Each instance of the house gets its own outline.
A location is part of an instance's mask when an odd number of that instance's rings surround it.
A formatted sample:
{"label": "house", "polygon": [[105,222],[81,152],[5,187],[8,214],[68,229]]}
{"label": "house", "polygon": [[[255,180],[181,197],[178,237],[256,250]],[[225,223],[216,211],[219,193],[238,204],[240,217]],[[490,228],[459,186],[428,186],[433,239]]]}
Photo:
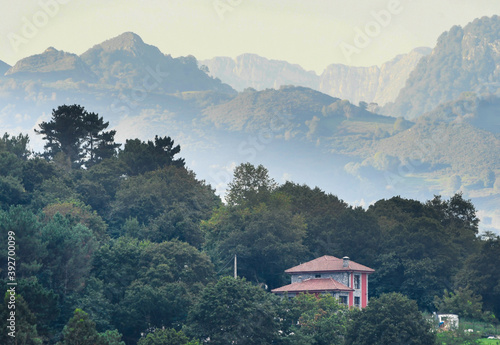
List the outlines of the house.
{"label": "house", "polygon": [[459,323],[459,316],[455,314],[435,314],[437,319],[438,319],[440,329],[447,331],[454,329],[458,329]]}
{"label": "house", "polygon": [[271,290],[275,294],[288,297],[293,297],[300,293],[311,293],[316,295],[325,294],[330,294],[338,299],[342,303],[347,305],[362,308],[366,307],[368,300],[368,276],[375,271],[370,268],[352,261],[347,256],[341,259],[331,256],[326,255],[313,260],[285,270],[285,272],[291,274],[291,284]]}

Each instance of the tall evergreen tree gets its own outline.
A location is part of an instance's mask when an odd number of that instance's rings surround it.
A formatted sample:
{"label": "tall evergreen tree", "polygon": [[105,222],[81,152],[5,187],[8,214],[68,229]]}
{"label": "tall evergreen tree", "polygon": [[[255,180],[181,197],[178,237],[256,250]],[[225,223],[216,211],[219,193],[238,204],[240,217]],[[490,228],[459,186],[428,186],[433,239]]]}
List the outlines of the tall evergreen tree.
{"label": "tall evergreen tree", "polygon": [[106,132],[103,131],[109,126],[109,122],[104,122],[103,118],[98,116],[96,113],[86,113],[83,118],[84,124],[84,133],[85,131],[84,143],[82,147],[84,151],[86,159],[86,166],[91,166],[103,159],[112,157],[120,144],[114,143],[114,136],[117,132],[113,130]]}
{"label": "tall evergreen tree", "polygon": [[201,293],[200,297],[190,310],[186,330],[189,335],[197,339],[210,339],[210,344],[217,345],[236,344],[251,345],[272,344],[277,342],[279,327],[276,306],[276,297],[266,292],[262,288],[255,286],[243,279],[234,279],[230,277],[223,277],[214,284],[207,285]]}
{"label": "tall evergreen tree", "polygon": [[119,159],[125,163],[129,174],[133,176],[141,174],[167,166],[184,167],[186,161],[182,158],[174,159],[174,156],[179,153],[181,149],[179,145],[174,146],[174,140],[167,136],[163,137],[155,136],[154,141],[143,142],[139,139],[134,139],[126,140],[124,150],[120,152]]}
{"label": "tall evergreen tree", "polygon": [[8,152],[14,154],[18,158],[26,161],[31,153],[28,147],[29,139],[28,134],[24,135],[21,133],[17,136],[11,136],[7,132],[0,139],[0,152]]}
{"label": "tall evergreen tree", "polygon": [[52,111],[52,120],[48,122],[43,122],[39,125],[40,129],[34,131],[38,134],[44,135],[43,139],[48,141],[45,145],[45,157],[49,159],[54,159],[58,155],[63,154],[64,159],[69,161],[70,167],[80,167],[83,165],[90,166],[105,158],[112,156],[119,144],[114,143],[114,139],[115,131],[103,131],[109,126],[109,122],[104,122],[103,118],[94,113],[87,112],[84,107],[76,104],[74,105],[62,105]]}

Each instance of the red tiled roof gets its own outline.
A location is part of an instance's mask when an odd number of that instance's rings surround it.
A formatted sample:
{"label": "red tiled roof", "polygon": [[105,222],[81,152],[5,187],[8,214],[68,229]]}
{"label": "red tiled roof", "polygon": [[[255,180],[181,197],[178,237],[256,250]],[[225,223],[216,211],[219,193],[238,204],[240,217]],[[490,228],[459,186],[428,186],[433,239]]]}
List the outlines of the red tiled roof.
{"label": "red tiled roof", "polygon": [[349,263],[348,267],[343,267],[343,260],[332,256],[326,255],[313,260],[291,268],[284,271],[287,273],[294,273],[317,272],[346,271],[359,271],[373,274],[374,270],[366,266],[357,263],[349,259]]}
{"label": "red tiled roof", "polygon": [[353,289],[331,278],[313,278],[315,279],[310,279],[299,282],[294,283],[278,288],[272,290],[271,292],[275,293],[280,292],[311,292],[334,291],[353,291]]}

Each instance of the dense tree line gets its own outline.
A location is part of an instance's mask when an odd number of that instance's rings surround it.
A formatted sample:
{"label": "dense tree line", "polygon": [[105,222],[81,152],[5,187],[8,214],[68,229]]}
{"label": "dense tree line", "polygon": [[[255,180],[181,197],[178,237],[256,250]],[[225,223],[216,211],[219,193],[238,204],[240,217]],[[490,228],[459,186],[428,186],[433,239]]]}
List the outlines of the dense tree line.
{"label": "dense tree line", "polygon": [[[123,147],[114,142],[114,131],[104,132],[107,126],[101,117],[76,105],[60,107],[53,112],[52,120],[41,124],[38,132],[46,137],[46,150],[42,155],[29,152],[29,135],[12,136],[5,134],[0,140],[0,233],[4,242],[9,231],[15,233],[16,248],[17,344],[140,344],[217,344],[365,344],[364,339],[377,330],[373,323],[383,319],[390,327],[400,311],[414,317],[400,321],[414,331],[408,337],[424,339],[414,344],[431,344],[433,337],[419,311],[456,312],[464,316],[492,320],[500,311],[500,277],[497,268],[500,263],[500,238],[492,234],[478,235],[478,221],[473,204],[458,194],[446,200],[438,196],[424,203],[399,197],[378,201],[367,209],[352,206],[320,189],[288,182],[279,186],[270,176],[266,168],[246,163],[237,167],[224,204],[205,181],[199,181],[178,156],[181,148],[169,137],[158,137],[146,142],[136,139],[127,140]],[[348,310],[329,297],[316,298],[306,295],[283,301],[266,291],[289,282],[285,269],[325,254],[341,257],[345,255],[376,270],[370,278],[371,303],[365,311]],[[0,272],[5,292],[8,275],[5,244]],[[239,279],[224,277],[231,274],[231,259],[237,254]],[[388,344],[395,335],[386,331],[377,338],[380,344]],[[0,312],[1,320],[8,320],[8,309],[6,303]],[[0,342],[7,345],[12,339],[2,332]]]}

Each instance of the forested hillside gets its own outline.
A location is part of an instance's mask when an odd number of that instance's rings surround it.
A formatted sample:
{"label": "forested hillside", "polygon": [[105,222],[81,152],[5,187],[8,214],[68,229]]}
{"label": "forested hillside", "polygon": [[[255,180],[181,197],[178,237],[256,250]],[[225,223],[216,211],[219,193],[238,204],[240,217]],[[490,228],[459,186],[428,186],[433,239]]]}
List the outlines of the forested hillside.
{"label": "forested hillside", "polygon": [[453,27],[438,38],[437,44],[430,55],[423,57],[410,75],[405,86],[400,92],[393,104],[387,104],[383,113],[404,117],[411,120],[435,108],[441,103],[457,100],[463,92],[474,92],[479,95],[486,93],[495,94],[499,89],[499,71],[497,67],[500,61],[499,46],[500,17],[494,16],[477,19],[463,27],[457,26]]}
{"label": "forested hillside", "polygon": [[[424,324],[419,310],[452,312],[490,322],[500,313],[500,237],[490,233],[478,235],[478,219],[474,205],[458,193],[447,199],[437,195],[426,203],[397,196],[380,200],[367,209],[352,206],[320,188],[289,182],[278,184],[265,167],[244,163],[237,166],[223,203],[209,184],[200,179],[189,169],[174,138],[160,135],[145,141],[131,137],[122,143],[115,143],[115,133],[104,118],[78,105],[65,105],[53,110],[50,120],[40,123],[33,134],[13,136],[6,134],[0,139],[0,230],[3,246],[1,275],[5,297],[0,319],[8,320],[11,282],[15,282],[16,339],[23,339],[23,344],[75,344],[74,339],[86,339],[86,344],[200,344],[210,338],[213,344],[239,343],[244,344],[357,344],[358,337],[370,337],[364,326],[390,314],[412,315],[407,321],[413,333],[398,336],[415,339],[414,344],[432,344],[434,336]],[[325,254],[340,257],[346,256],[376,270],[370,278],[370,297],[375,302],[364,312],[349,311],[332,298],[301,297],[291,301],[278,299],[268,290],[290,282],[283,270]],[[41,136],[46,144],[43,154],[34,154],[27,149],[30,137]],[[473,296],[469,306],[457,306],[450,302],[454,296]],[[230,278],[234,254],[238,259],[238,279]],[[7,345],[11,339],[3,331],[0,342]],[[385,333],[380,336],[383,342],[398,333]],[[15,241],[13,249],[6,245]]]}
{"label": "forested hillside", "polygon": [[[302,184],[317,185],[353,204],[365,205],[397,194],[424,201],[438,194],[448,197],[460,191],[477,206],[482,230],[499,231],[500,213],[497,208],[500,182],[499,175],[498,115],[500,103],[495,95],[497,82],[496,35],[498,17],[477,20],[463,28],[457,27],[442,36],[432,54],[418,48],[385,64],[366,82],[364,68],[335,65],[325,78],[323,92],[338,93],[335,97],[307,87],[306,77],[302,86],[274,85],[272,89],[257,90],[250,88],[238,93],[229,86],[208,75],[207,69],[192,56],[174,57],[145,42],[136,34],[128,32],[95,45],[79,55],[51,48],[20,60],[12,66],[0,64],[0,115],[3,131],[13,135],[31,133],[40,123],[50,119],[50,110],[62,104],[81,104],[104,116],[122,143],[131,138],[149,141],[156,135],[169,135],[182,145],[184,157],[197,176],[213,186],[219,196],[224,196],[234,166],[248,161],[266,166],[274,178],[282,183],[290,179]],[[237,70],[254,78],[283,76],[283,84],[301,69],[284,62],[272,62],[268,71],[265,59],[247,56],[239,62],[257,66],[257,60],[264,71],[254,68]],[[374,97],[395,97],[411,67],[423,56],[396,103],[383,108],[363,101],[355,104],[346,99],[354,91]],[[31,136],[29,146],[37,152],[43,152],[42,136]]]}

